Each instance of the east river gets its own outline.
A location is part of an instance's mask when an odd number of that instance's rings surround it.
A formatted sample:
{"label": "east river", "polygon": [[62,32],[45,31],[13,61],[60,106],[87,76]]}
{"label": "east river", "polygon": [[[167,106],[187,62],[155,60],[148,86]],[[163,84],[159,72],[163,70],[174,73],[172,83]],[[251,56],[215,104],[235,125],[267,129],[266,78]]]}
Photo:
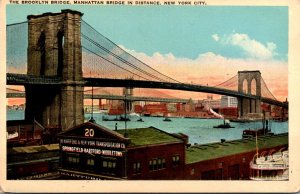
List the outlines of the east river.
{"label": "east river", "polygon": [[[221,141],[220,139],[232,140],[237,139],[241,139],[242,135],[242,131],[245,129],[253,129],[262,128],[262,122],[255,122],[241,123],[231,122],[231,126],[236,127],[234,128],[223,129],[219,128],[214,128],[212,127],[223,123],[223,120],[217,119],[204,119],[182,118],[169,118],[172,120],[168,122],[166,120],[165,122],[163,117],[142,117],[144,122],[139,122],[137,121],[139,117],[137,116],[128,115],[131,121],[126,122],[127,128],[140,128],[152,126],[160,129],[170,133],[183,133],[189,136],[189,143],[193,144],[195,143],[202,144]],[[118,129],[125,129],[125,121],[102,121],[103,113],[94,113],[93,117],[99,125],[101,125],[113,130],[115,129],[115,125],[117,124]],[[277,122],[271,121],[270,123],[271,131],[276,134],[288,132],[288,122]],[[24,119],[24,111],[20,110],[7,110],[7,120],[19,120]],[[91,113],[85,115],[85,119],[86,121],[90,119]],[[116,117],[114,116],[109,116],[110,120]]]}

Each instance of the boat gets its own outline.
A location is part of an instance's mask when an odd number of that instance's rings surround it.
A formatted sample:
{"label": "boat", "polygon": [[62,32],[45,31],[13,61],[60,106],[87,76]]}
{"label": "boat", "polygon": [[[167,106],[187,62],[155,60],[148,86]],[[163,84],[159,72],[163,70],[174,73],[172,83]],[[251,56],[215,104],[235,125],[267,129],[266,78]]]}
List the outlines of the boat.
{"label": "boat", "polygon": [[106,115],[104,115],[103,117],[102,115],[102,120],[105,121],[130,121],[130,118],[122,116],[121,115],[118,119],[117,115],[115,118],[110,118]]}
{"label": "boat", "polygon": [[114,120],[118,118],[117,117],[115,118],[111,118],[107,115],[103,115],[102,117],[102,121],[116,121]]}
{"label": "boat", "polygon": [[169,122],[172,121],[170,118],[166,117],[162,120],[165,121]]}
{"label": "boat", "polygon": [[[272,181],[277,180],[288,180],[289,178],[289,154],[288,150],[282,152],[281,150],[278,152],[274,153],[275,154],[269,153],[266,157],[265,154],[267,152],[262,152],[260,156],[258,158],[258,153],[255,154],[251,162],[250,163],[250,174],[249,178],[252,180]],[[272,151],[274,152],[274,150],[270,150]]]}
{"label": "boat", "polygon": [[130,113],[129,116],[132,117],[140,117],[140,114],[133,112],[134,113]]}
{"label": "boat", "polygon": [[256,136],[256,135],[259,136],[270,135],[274,135],[274,133],[272,133],[270,129],[264,128],[260,128],[262,129],[249,129],[243,130],[242,138],[252,138]]}
{"label": "boat", "polygon": [[144,121],[141,117],[136,121],[140,122],[144,122]]}
{"label": "boat", "polygon": [[252,138],[256,136],[273,135],[275,134],[271,132],[271,129],[269,125],[269,121],[265,119],[265,116],[264,116],[262,121],[263,125],[263,127],[258,129],[249,129],[251,128],[243,130],[242,138]]}
{"label": "boat", "polygon": [[115,120],[118,121],[130,121],[130,118],[126,117],[127,116],[123,117],[125,116],[120,116],[120,118]]}
{"label": "boat", "polygon": [[225,119],[224,118],[224,123],[216,126],[213,126],[213,128],[233,128],[235,127],[231,126],[229,120]]}
{"label": "boat", "polygon": [[150,117],[152,115],[148,112],[144,112],[143,115],[143,116]]}

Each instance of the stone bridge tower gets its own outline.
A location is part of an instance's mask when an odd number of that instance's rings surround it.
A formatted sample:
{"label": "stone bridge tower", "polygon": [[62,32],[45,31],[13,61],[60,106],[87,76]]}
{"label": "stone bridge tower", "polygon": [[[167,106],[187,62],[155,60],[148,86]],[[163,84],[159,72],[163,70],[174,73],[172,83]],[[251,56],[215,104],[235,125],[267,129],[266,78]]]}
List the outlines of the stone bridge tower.
{"label": "stone bridge tower", "polygon": [[58,86],[36,85],[25,85],[26,97],[26,102],[25,119],[30,120],[35,119],[44,126],[61,126],[63,130],[83,122],[84,121],[83,104],[83,88],[82,65],[81,38],[81,19],[82,13],[71,10],[62,10],[61,13],[47,13],[40,15],[30,15],[27,17],[28,21],[28,57],[27,74],[41,77],[48,76],[60,77],[62,80],[62,84]]}
{"label": "stone bridge tower", "polygon": [[[260,71],[239,71],[238,74],[238,92],[260,96],[261,96],[261,75]],[[261,101],[260,99],[256,99],[238,98],[238,103],[239,117],[243,117],[249,113],[261,113]]]}
{"label": "stone bridge tower", "polygon": [[[133,95],[133,88],[131,87],[127,87],[123,88],[123,95],[127,97],[132,97]],[[125,106],[127,113],[131,112],[133,108],[133,104],[132,101],[128,100],[126,100],[126,103],[124,100]]]}

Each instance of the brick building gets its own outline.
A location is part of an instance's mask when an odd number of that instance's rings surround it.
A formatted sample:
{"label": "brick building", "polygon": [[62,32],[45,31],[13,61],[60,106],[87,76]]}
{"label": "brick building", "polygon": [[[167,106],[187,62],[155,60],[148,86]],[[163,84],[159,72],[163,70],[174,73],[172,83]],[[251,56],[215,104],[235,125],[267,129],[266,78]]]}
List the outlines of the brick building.
{"label": "brick building", "polygon": [[167,107],[165,103],[160,103],[162,104],[148,104],[144,105],[143,110],[144,115],[158,116],[162,116],[167,114],[168,112]]}
{"label": "brick building", "polygon": [[168,179],[176,177],[178,169],[183,169],[184,165],[185,151],[185,141],[173,135],[152,127],[137,129],[133,129],[113,131],[102,126],[89,122],[83,124],[70,129],[60,134],[61,166],[60,172],[63,177],[74,179]]}
{"label": "brick building", "polygon": [[[63,179],[120,179],[143,180],[208,180],[232,180],[249,179],[249,164],[256,152],[256,143],[255,139],[246,139],[199,145],[190,146],[187,142],[188,137],[182,134],[170,134],[153,127],[113,131],[94,123],[87,122],[70,129],[60,134],[60,152],[61,164],[60,173]],[[274,150],[287,149],[288,145],[288,134],[278,134],[280,135],[258,137],[259,152]]]}

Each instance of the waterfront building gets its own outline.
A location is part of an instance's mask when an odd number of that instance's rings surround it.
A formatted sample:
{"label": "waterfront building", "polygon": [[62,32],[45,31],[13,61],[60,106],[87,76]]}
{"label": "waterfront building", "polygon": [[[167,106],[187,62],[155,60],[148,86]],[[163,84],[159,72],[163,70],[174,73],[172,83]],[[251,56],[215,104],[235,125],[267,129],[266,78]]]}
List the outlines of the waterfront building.
{"label": "waterfront building", "polygon": [[167,103],[166,106],[167,106],[167,110],[169,113],[173,113],[177,112],[177,107],[175,103]]}
{"label": "waterfront building", "polygon": [[221,103],[220,99],[213,99],[213,96],[208,96],[207,99],[200,100],[199,99],[198,104],[202,104],[204,106],[206,105],[213,109],[217,109],[220,108],[221,104]]}
{"label": "waterfront building", "polygon": [[230,119],[236,119],[238,116],[238,111],[237,107],[223,107],[225,108],[220,108],[219,110],[219,114],[223,115],[225,118]]}
{"label": "waterfront building", "polygon": [[185,154],[185,140],[173,135],[153,127],[113,131],[104,127],[91,122],[87,122],[63,132],[59,135],[60,141],[60,145],[61,167],[60,172],[63,177],[74,179],[163,179],[170,179],[177,176],[177,172],[182,171],[184,166]]}
{"label": "waterfront building", "polygon": [[233,107],[237,107],[238,102],[237,99],[237,98],[229,96],[221,96],[221,108]]}
{"label": "waterfront building", "polygon": [[59,148],[58,144],[50,144],[46,145],[41,145],[18,147],[9,147],[7,150],[7,180],[19,179],[23,180],[42,179],[55,179],[59,177],[59,174],[57,170],[59,165]]}
{"label": "waterfront building", "polygon": [[148,115],[155,116],[163,116],[167,114],[168,113],[166,103],[159,103],[154,104],[146,104],[143,108],[144,115],[150,116]]}
{"label": "waterfront building", "polygon": [[12,121],[7,121],[7,130],[6,134],[7,138],[7,146],[9,147],[24,146],[34,145],[49,144],[58,143],[57,138],[57,134],[62,131],[61,130],[61,126],[54,126],[46,125],[48,126],[43,126],[38,122],[35,120],[31,121],[25,120],[10,120]]}
{"label": "waterfront building", "polygon": [[134,112],[137,113],[142,113],[143,111],[143,107],[141,105],[137,104],[135,104],[134,107]]}
{"label": "waterfront building", "polygon": [[[152,127],[122,130],[111,130],[94,123],[87,122],[72,128],[60,134],[60,173],[63,179],[109,179],[118,180],[122,179],[143,180],[166,180],[170,179],[193,180],[230,180],[249,179],[249,164],[253,156],[256,152],[256,143],[255,139],[244,139],[232,141],[227,141],[223,139],[220,143],[214,143],[191,146],[188,142],[188,137],[182,134],[171,134],[156,128]],[[273,150],[287,149],[288,145],[288,134],[278,134],[280,135],[258,137],[258,144],[260,147],[260,152]]]}

